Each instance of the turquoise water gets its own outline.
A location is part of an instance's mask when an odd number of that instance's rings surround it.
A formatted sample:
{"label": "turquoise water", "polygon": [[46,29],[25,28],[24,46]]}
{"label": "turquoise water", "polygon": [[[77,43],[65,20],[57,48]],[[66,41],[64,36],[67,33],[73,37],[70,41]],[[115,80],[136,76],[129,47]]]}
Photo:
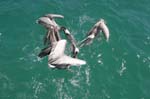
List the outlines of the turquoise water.
{"label": "turquoise water", "polygon": [[[0,71],[0,99],[150,99],[150,28],[149,20],[150,16],[150,0],[77,0],[0,0]],[[84,47],[80,51],[79,57],[87,61],[87,65],[79,67],[72,67],[71,71],[65,70],[49,69],[47,63],[47,58],[39,59],[37,55],[43,47],[43,37],[45,34],[45,29],[39,25],[35,23],[36,19],[47,13],[56,13],[64,15],[65,19],[58,19],[57,22],[61,25],[65,25],[72,33],[78,42],[85,37],[87,31],[93,26],[95,22],[101,18],[105,19],[110,30],[110,39],[108,43],[105,40],[103,36],[95,40],[92,45]]]}

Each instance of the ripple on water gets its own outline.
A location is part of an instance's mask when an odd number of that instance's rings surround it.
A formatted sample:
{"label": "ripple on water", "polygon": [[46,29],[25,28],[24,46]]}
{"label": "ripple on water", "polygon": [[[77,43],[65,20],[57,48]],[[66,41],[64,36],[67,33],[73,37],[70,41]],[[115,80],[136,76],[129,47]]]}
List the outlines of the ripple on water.
{"label": "ripple on water", "polygon": [[67,83],[63,83],[65,82],[65,79],[63,78],[59,79],[56,80],[55,78],[56,88],[57,88],[56,92],[56,96],[60,99],[72,99],[72,96],[68,93],[70,93],[70,89],[68,88]]}
{"label": "ripple on water", "polygon": [[[59,78],[57,77],[50,79],[49,78],[49,83],[53,85],[52,86],[56,89],[55,90],[54,94],[55,93],[54,97],[56,98],[63,99],[75,99],[77,97],[81,97],[87,99],[87,98],[89,95],[89,91],[88,86],[90,86],[90,69],[88,65],[87,67],[83,69],[82,67],[78,68],[73,70],[73,72],[71,72],[73,76],[70,78],[63,77]],[[75,93],[82,93],[79,96]]]}
{"label": "ripple on water", "polygon": [[7,77],[7,75],[0,73],[0,94],[1,94],[0,98],[4,99],[5,98],[11,97],[10,93],[14,90],[14,85],[12,81]]}
{"label": "ripple on water", "polygon": [[15,0],[4,0],[6,1],[1,1],[0,5],[0,9],[4,9],[0,11],[2,12],[0,14],[1,14],[5,13],[5,15],[7,11],[11,11],[19,8],[22,6],[18,6],[20,5],[16,2],[13,1]]}
{"label": "ripple on water", "polygon": [[45,87],[44,83],[42,81],[38,81],[37,79],[40,75],[39,73],[36,77],[32,77],[32,81],[30,85],[31,87],[32,85],[31,89],[33,90],[33,97],[37,99],[38,99],[41,93],[45,92],[44,86]]}
{"label": "ripple on water", "polygon": [[25,57],[20,57],[19,60],[22,61],[35,62],[33,63],[38,62],[42,62],[42,58],[40,58],[37,56],[41,49],[41,48],[37,46],[38,47],[36,47],[31,51],[29,52],[29,45],[25,45],[22,49],[22,51],[25,53],[29,53],[24,56]]}

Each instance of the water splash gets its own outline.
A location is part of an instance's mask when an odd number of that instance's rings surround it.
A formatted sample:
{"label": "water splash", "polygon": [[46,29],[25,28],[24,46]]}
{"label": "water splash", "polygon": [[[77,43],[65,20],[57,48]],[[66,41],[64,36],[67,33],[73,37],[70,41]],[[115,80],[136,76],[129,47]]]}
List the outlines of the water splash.
{"label": "water splash", "polygon": [[60,98],[58,99],[72,99],[72,97],[68,94],[69,92],[67,88],[69,87],[64,83],[65,81],[64,80],[66,79],[62,78],[61,79],[57,79],[57,81],[55,78],[54,83],[55,81],[57,90],[56,92],[56,96]]}
{"label": "water splash", "polygon": [[80,85],[80,78],[79,77],[81,73],[79,72],[77,72],[75,77],[74,75],[69,81],[74,87],[78,87],[79,89]]}
{"label": "water splash", "polygon": [[90,86],[90,68],[88,66],[85,70],[86,80],[87,85]]}
{"label": "water splash", "polygon": [[102,56],[102,54],[99,54],[97,55],[98,61],[97,61],[99,64],[103,64],[101,56]]}
{"label": "water splash", "polygon": [[136,55],[139,60],[141,56],[138,54]]}
{"label": "water splash", "polygon": [[2,33],[0,33],[0,43],[1,41]]}
{"label": "water splash", "polygon": [[141,52],[142,53],[137,53],[136,56],[139,60],[140,61],[146,65],[146,67],[147,65],[149,69],[150,67],[150,56],[146,56],[145,53]]}
{"label": "water splash", "polygon": [[125,67],[126,61],[123,59],[122,61],[120,70],[118,72],[121,77],[126,69],[126,65]]}
{"label": "water splash", "polygon": [[[34,76],[32,79],[31,87],[32,85],[33,92],[33,96],[37,99],[38,99],[39,94],[42,92],[43,87],[43,83],[39,81],[37,81],[37,80]],[[39,76],[39,75],[38,74],[38,76]]]}
{"label": "water splash", "polygon": [[0,98],[4,98],[2,99],[7,98],[11,97],[12,96],[8,93],[14,90],[15,88],[14,87],[14,83],[12,81],[6,74],[0,73],[0,87],[1,85],[0,91],[0,95],[1,93]]}
{"label": "water splash", "polygon": [[73,79],[71,79],[70,82],[74,87],[80,87],[79,82],[79,80]]}
{"label": "water splash", "polygon": [[148,35],[147,40],[150,40],[150,37]]}

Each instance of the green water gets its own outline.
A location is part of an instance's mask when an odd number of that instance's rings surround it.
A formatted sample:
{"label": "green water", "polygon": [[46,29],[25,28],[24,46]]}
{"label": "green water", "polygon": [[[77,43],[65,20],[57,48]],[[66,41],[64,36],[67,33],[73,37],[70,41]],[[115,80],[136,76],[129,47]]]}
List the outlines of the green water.
{"label": "green water", "polygon": [[[0,0],[0,99],[150,99],[150,20],[149,22],[150,14],[150,0]],[[49,69],[47,63],[47,58],[39,59],[37,55],[43,47],[43,37],[45,34],[45,29],[39,25],[35,23],[36,19],[47,13],[56,13],[64,15],[65,19],[58,19],[57,22],[61,25],[65,25],[72,33],[78,42],[85,37],[87,31],[93,26],[95,22],[101,18],[105,19],[110,30],[110,39],[108,43],[105,40],[103,36],[95,40],[92,45],[84,47],[80,51],[79,57],[87,61],[87,65],[79,67],[71,67],[72,72],[65,70]]]}

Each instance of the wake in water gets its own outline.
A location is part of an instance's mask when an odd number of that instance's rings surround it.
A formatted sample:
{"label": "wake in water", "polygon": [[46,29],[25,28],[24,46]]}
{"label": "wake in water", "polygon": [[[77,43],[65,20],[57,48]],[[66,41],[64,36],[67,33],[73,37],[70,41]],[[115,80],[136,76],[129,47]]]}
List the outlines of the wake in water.
{"label": "wake in water", "polygon": [[[109,40],[109,30],[105,23],[106,22],[102,19],[99,20],[91,29],[87,34],[87,37],[81,41],[77,48],[77,46],[74,38],[66,27],[62,26],[61,27],[55,22],[54,18],[65,18],[61,15],[55,14],[48,14],[42,17],[37,20],[37,23],[42,25],[47,29],[47,33],[45,37],[44,38],[44,45],[48,44],[47,45],[47,47],[43,49],[42,50],[38,56],[42,58],[43,57],[48,55],[48,63],[49,67],[62,69],[63,68],[69,68],[71,66],[77,66],[86,64],[87,63],[83,60],[77,58],[77,54],[79,53],[79,48],[82,48],[83,46],[91,44],[93,40],[100,32],[104,33],[105,36],[107,41]],[[64,33],[70,41],[72,46],[72,57],[65,55],[64,53],[66,46],[66,40],[62,39],[60,35],[60,32],[63,31]]]}

